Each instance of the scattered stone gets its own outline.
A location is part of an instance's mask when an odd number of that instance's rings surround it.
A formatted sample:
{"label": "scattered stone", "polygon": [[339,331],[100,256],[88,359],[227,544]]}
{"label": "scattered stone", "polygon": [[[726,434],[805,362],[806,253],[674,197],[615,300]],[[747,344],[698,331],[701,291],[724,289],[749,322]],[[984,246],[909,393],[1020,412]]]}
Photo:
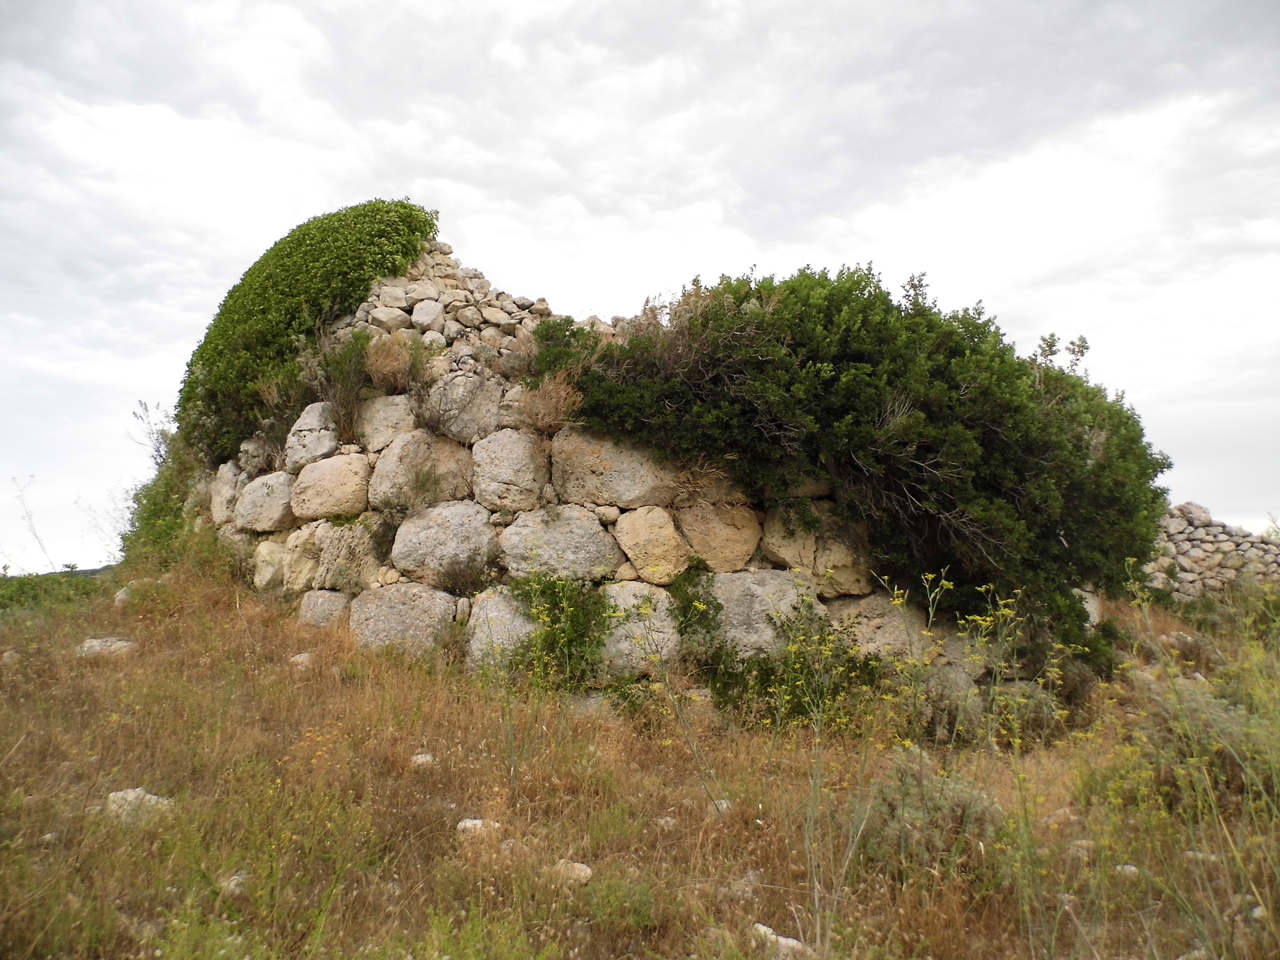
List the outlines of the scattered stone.
{"label": "scattered stone", "polygon": [[107,637],[103,638],[91,638],[87,639],[77,647],[77,654],[80,658],[89,659],[94,659],[123,656],[130,654],[138,649],[138,643],[129,639],[118,637]]}
{"label": "scattered stone", "polygon": [[1141,877],[1142,872],[1139,867],[1133,864],[1126,863],[1116,865],[1113,869],[1113,873],[1126,879],[1137,879]]}
{"label": "scattered stone", "polygon": [[593,871],[589,866],[583,863],[560,859],[549,871],[554,881],[561,886],[570,887],[578,887],[586,885],[592,879]]}
{"label": "scattered stone", "polygon": [[415,769],[425,769],[436,765],[436,758],[430,753],[423,752],[413,755],[410,760],[411,766]]}
{"label": "scattered stone", "polygon": [[731,812],[733,808],[733,803],[728,799],[723,798],[715,800],[708,804],[708,811],[710,815],[722,817],[728,816]]}
{"label": "scattered stone", "polygon": [[237,871],[230,876],[224,879],[219,885],[220,892],[223,897],[234,898],[242,896],[244,893],[246,883],[250,877],[245,871]]}
{"label": "scattered stone", "polygon": [[441,634],[452,624],[456,608],[455,599],[446,593],[418,583],[392,585],[375,590],[367,590],[351,602],[350,625],[358,645],[363,648],[375,648],[390,645],[399,647],[411,655],[423,653],[432,648]]}
{"label": "scattered stone", "polygon": [[458,821],[456,829],[460,837],[477,837],[492,834],[501,829],[501,823],[488,819],[468,818]]}
{"label": "scattered stone", "polygon": [[613,531],[618,543],[642,579],[654,584],[665,585],[670,583],[687,568],[690,554],[688,545],[678,531],[670,514],[662,507],[644,506],[621,514]]}
{"label": "scattered stone", "polygon": [[513,576],[521,577],[540,572],[550,576],[597,581],[605,579],[626,560],[614,539],[601,526],[594,514],[577,505],[570,505],[549,507],[522,514],[498,537],[506,567]]}
{"label": "scattered stone", "polygon": [[312,664],[314,658],[312,653],[306,652],[293,655],[289,660],[290,665],[300,671],[308,669]]}
{"label": "scattered stone", "polygon": [[678,822],[675,817],[665,816],[654,819],[653,823],[655,827],[664,832],[672,831],[678,828]]}
{"label": "scattered stone", "polygon": [[107,816],[124,823],[143,824],[170,810],[174,804],[172,799],[152,794],[140,787],[112,792],[108,795],[104,811]]}
{"label": "scattered stone", "polygon": [[22,661],[22,656],[17,650],[6,650],[0,657],[0,666],[10,669],[16,668]]}
{"label": "scattered stone", "polygon": [[796,939],[776,934],[772,928],[760,923],[755,923],[752,928],[753,935],[763,946],[769,956],[782,960],[789,960],[813,956],[812,951],[800,941]]}

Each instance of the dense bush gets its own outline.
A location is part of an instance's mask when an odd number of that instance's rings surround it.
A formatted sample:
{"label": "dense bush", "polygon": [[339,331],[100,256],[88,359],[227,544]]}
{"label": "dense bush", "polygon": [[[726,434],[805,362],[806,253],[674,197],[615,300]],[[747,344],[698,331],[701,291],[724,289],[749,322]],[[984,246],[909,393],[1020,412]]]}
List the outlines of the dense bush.
{"label": "dense bush", "polygon": [[423,242],[436,236],[437,214],[405,201],[375,200],[306,221],[270,248],[226,295],[203,340],[191,357],[175,415],[184,441],[210,463],[234,456],[241,441],[255,433],[272,411],[262,391],[287,396],[297,393],[299,338],[314,341],[319,325],[354,310],[367,295],[373,282],[382,277],[400,275],[421,253]]}
{"label": "dense bush", "polygon": [[75,603],[103,592],[103,582],[96,577],[71,570],[47,574],[9,575],[6,568],[0,575],[0,614],[13,609],[55,606]]}
{"label": "dense bush", "polygon": [[1069,588],[1087,583],[1118,591],[1126,581],[1125,558],[1149,556],[1165,493],[1153,482],[1169,463],[1147,443],[1134,410],[1082,376],[1052,364],[1053,349],[1021,359],[980,307],[943,315],[917,279],[896,302],[872,272],[856,267],[833,275],[804,269],[789,279],[724,278],[712,289],[695,284],[664,318],[642,320],[625,343],[600,344],[589,332],[558,321],[541,325],[539,373],[572,370],[583,399],[577,416],[595,429],[633,436],[685,462],[709,462],[728,471],[753,497],[775,502],[804,477],[830,477],[841,516],[871,523],[877,575],[903,582],[945,568],[957,587],[947,599],[958,609],[980,606],[979,585],[992,584],[1007,592],[1020,587],[1045,615],[1079,626],[1084,614]]}

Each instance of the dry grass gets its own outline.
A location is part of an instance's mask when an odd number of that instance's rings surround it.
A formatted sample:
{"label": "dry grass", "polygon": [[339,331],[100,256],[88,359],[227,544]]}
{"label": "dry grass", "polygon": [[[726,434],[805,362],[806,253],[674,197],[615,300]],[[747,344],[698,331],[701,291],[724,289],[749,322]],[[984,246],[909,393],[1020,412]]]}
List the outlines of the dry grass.
{"label": "dry grass", "polygon": [[366,368],[375,388],[394,394],[401,394],[409,391],[416,379],[423,348],[406,337],[385,336],[372,339],[366,350]]}
{"label": "dry grass", "polygon": [[553,434],[564,427],[574,425],[573,417],[580,407],[583,397],[574,385],[576,377],[572,371],[563,370],[544,378],[536,388],[526,389],[519,402],[519,414],[523,421],[531,428],[548,435]]}
{"label": "dry grass", "polygon": [[[482,683],[445,660],[419,662],[356,650],[345,632],[302,633],[285,607],[259,598],[229,580],[180,571],[122,612],[102,600],[0,621],[0,649],[19,652],[0,677],[0,955],[24,957],[273,957],[352,955],[398,957],[735,957],[756,955],[749,928],[758,921],[814,944],[830,933],[830,956],[862,958],[1177,957],[1203,944],[1207,957],[1274,957],[1277,826],[1251,814],[1241,797],[1207,815],[1123,787],[1147,775],[1135,718],[1145,707],[1128,684],[1102,688],[1091,728],[1055,744],[1019,752],[957,747],[922,753],[891,741],[871,716],[860,737],[816,743],[812,734],[738,730],[704,704],[673,712],[660,698],[641,723],[624,720],[596,701],[520,695]],[[880,788],[904,763],[927,795],[945,781],[993,798],[1008,817],[998,838],[977,848],[946,847],[929,862],[893,856],[856,829],[875,813]],[[143,825],[116,823],[99,812],[109,792],[137,786],[175,799],[172,814]],[[77,660],[73,649],[85,636],[128,635],[142,644],[133,657],[101,662]],[[563,858],[589,863],[595,875],[584,888],[563,889],[548,870]],[[455,830],[461,818],[487,818],[502,824],[490,838],[462,839]],[[886,836],[925,834],[937,824],[905,809]],[[719,795],[733,802],[723,817],[709,803]],[[424,751],[437,761],[419,770],[410,759]],[[314,654],[305,669],[289,662],[300,651]]]}

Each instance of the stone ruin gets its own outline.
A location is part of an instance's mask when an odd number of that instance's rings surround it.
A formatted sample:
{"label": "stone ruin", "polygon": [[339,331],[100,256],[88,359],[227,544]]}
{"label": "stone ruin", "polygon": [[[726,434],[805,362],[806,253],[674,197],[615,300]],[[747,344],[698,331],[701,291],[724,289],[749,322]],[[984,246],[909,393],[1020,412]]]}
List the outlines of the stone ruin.
{"label": "stone ruin", "polygon": [[[790,492],[792,499],[767,511],[722,477],[681,473],[624,439],[599,436],[573,425],[551,430],[531,416],[530,396],[520,381],[534,350],[533,330],[553,314],[547,302],[497,292],[478,270],[461,267],[448,244],[433,242],[404,276],[380,281],[354,315],[337,321],[332,332],[338,341],[361,329],[370,336],[421,343],[433,351],[425,396],[379,395],[360,404],[356,443],[341,444],[330,404],[314,402],[295,421],[282,451],[270,452],[260,438],[244,442],[239,457],[202,479],[190,505],[251,560],[256,589],[300,600],[300,621],[317,628],[346,621],[359,645],[423,652],[460,624],[472,666],[503,660],[535,627],[503,581],[535,573],[595,582],[624,615],[607,640],[606,662],[613,671],[630,672],[674,652],[678,639],[667,587],[698,555],[710,568],[710,591],[723,607],[724,638],[744,653],[771,650],[779,643],[772,619],[792,613],[806,596],[837,625],[849,628],[865,654],[919,656],[925,629],[922,613],[895,608],[883,591],[874,591],[865,529],[836,524],[829,488],[812,481]],[[1236,576],[1277,577],[1277,545],[1213,523],[1204,509],[1190,504],[1176,508],[1164,519],[1159,551],[1178,567],[1173,580],[1160,561],[1149,567],[1153,583],[1185,601],[1222,588]],[[953,634],[935,665],[951,663],[952,684],[972,684],[967,658]],[[626,336],[630,319],[601,320],[585,320],[604,340]],[[818,521],[815,530],[801,530],[788,513],[797,506]]]}

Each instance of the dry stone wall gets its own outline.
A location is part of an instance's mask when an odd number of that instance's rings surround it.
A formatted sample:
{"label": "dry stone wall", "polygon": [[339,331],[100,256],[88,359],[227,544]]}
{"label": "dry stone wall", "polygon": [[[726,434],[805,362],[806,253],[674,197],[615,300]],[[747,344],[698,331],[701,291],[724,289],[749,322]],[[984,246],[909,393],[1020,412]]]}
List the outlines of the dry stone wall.
{"label": "dry stone wall", "polygon": [[[811,597],[868,652],[913,656],[924,628],[890,615],[887,597],[873,592],[867,530],[837,523],[828,485],[812,480],[768,513],[723,478],[694,483],[643,449],[572,426],[540,433],[522,379],[534,349],[534,330],[553,314],[547,302],[498,292],[478,270],[462,267],[447,244],[433,242],[405,276],[380,281],[356,313],[337,322],[332,333],[340,341],[361,330],[371,337],[421,345],[429,350],[428,389],[414,395],[376,395],[362,402],[355,418],[357,442],[343,445],[330,403],[310,404],[295,421],[281,452],[273,455],[260,438],[246,441],[237,460],[223,464],[197,487],[205,492],[204,515],[224,539],[251,553],[256,589],[300,599],[300,618],[317,627],[347,620],[360,644],[427,650],[449,631],[463,629],[474,666],[506,657],[535,628],[502,581],[537,573],[597,582],[625,617],[607,639],[606,660],[615,670],[635,670],[675,651],[676,634],[667,587],[697,555],[707,562],[727,639],[745,653],[771,650],[779,641],[771,623]],[[1220,591],[1237,578],[1280,579],[1280,548],[1265,539],[1214,522],[1205,508],[1184,503],[1165,517],[1150,582],[1183,601]],[[606,340],[625,336],[629,321],[584,320]]]}
{"label": "dry stone wall", "polygon": [[1215,521],[1206,508],[1194,503],[1185,503],[1173,508],[1163,519],[1157,541],[1158,556],[1146,569],[1151,587],[1169,591],[1176,601],[1185,602],[1221,594],[1229,585],[1244,577],[1265,582],[1280,582],[1280,544],[1266,537]]}
{"label": "dry stone wall", "polygon": [[[280,454],[272,457],[259,439],[245,442],[238,460],[222,464],[208,482],[205,515],[223,538],[250,551],[256,589],[300,600],[300,619],[317,627],[347,621],[358,642],[367,647],[394,644],[412,652],[428,649],[450,630],[465,629],[470,660],[476,666],[506,657],[535,628],[501,580],[538,573],[597,582],[622,616],[606,641],[605,660],[616,671],[635,671],[675,653],[678,637],[667,587],[699,555],[712,570],[712,592],[723,605],[727,638],[745,652],[770,649],[778,643],[770,619],[795,611],[803,596],[854,597],[870,593],[867,544],[862,530],[837,530],[826,489],[801,490],[795,505],[819,523],[809,532],[778,510],[766,513],[722,478],[695,482],[632,444],[575,427],[540,433],[525,415],[523,376],[533,351],[533,330],[553,313],[546,302],[496,291],[478,270],[461,267],[447,244],[434,243],[405,276],[381,281],[357,312],[334,325],[339,341],[360,330],[376,340],[393,338],[430,348],[429,388],[423,396],[377,395],[362,402],[355,418],[358,443],[342,444],[331,404],[314,402],[295,421]],[[589,322],[605,339],[623,335],[624,323]]]}

